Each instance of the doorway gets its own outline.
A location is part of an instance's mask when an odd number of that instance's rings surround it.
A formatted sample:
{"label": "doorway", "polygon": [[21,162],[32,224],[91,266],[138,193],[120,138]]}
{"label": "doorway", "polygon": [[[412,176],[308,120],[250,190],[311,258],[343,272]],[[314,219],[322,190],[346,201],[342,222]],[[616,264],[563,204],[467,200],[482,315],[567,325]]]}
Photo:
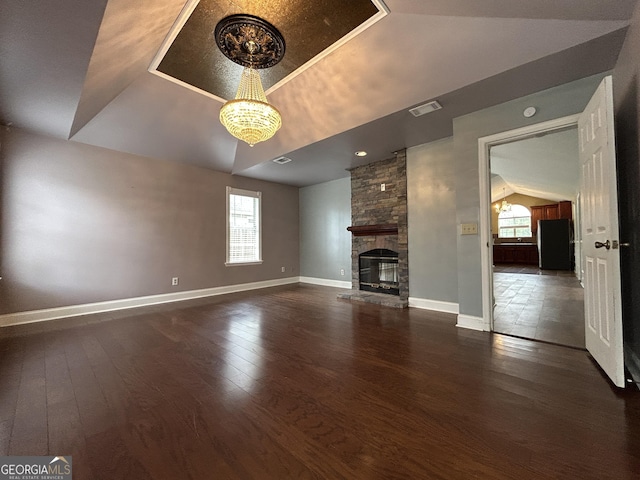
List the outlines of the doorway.
{"label": "doorway", "polygon": [[[500,333],[580,348],[585,348],[584,329],[584,293],[579,281],[573,241],[574,209],[579,188],[579,158],[577,125],[493,146],[490,150],[492,239],[493,243],[493,292],[495,300],[493,331]],[[502,187],[502,200],[497,196]]]}
{"label": "doorway", "polygon": [[[547,246],[543,249],[539,245],[538,219],[544,220],[540,225],[546,228],[558,223],[569,228],[573,227],[573,219],[579,220],[576,208],[579,190],[579,163],[577,147],[577,116],[570,116],[481,139],[481,173],[486,180],[483,196],[482,212],[486,215],[482,222],[482,242],[487,244],[486,258],[483,258],[483,269],[487,273],[483,293],[490,295],[490,311],[485,313],[485,318],[491,318],[491,330],[500,333],[580,348],[584,348],[584,292],[580,282],[581,266],[573,260],[580,257],[578,240],[574,251],[574,239],[567,237],[562,240],[571,263],[560,266],[549,265],[546,259],[550,252],[556,253],[558,249]],[[559,207],[568,219],[558,220]],[[539,268],[541,257],[545,268]]]}

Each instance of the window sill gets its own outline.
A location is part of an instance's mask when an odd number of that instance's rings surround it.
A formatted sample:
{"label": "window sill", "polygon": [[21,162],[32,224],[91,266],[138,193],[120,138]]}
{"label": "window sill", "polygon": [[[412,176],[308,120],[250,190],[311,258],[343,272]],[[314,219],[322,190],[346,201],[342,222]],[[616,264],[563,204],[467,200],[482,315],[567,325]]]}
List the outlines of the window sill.
{"label": "window sill", "polygon": [[264,261],[260,260],[259,261],[243,262],[225,262],[225,266],[229,267],[230,266],[240,266],[255,265],[259,265],[263,263],[263,262]]}

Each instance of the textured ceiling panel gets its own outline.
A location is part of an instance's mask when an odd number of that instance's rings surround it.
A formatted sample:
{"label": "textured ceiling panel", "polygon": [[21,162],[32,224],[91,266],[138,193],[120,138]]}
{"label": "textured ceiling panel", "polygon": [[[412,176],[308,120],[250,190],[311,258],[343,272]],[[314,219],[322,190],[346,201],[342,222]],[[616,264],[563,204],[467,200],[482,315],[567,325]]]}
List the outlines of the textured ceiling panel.
{"label": "textured ceiling panel", "polygon": [[286,52],[284,58],[278,65],[260,72],[265,90],[276,84],[379,12],[378,8],[369,0],[319,0],[311,2],[303,0],[294,0],[286,2],[262,2],[248,1],[229,4],[221,0],[201,0],[186,22],[157,68],[161,72],[190,85],[224,99],[234,98],[242,67],[231,62],[216,47],[213,34],[216,24],[227,15],[239,13],[250,14],[263,18],[278,28],[286,40]]}

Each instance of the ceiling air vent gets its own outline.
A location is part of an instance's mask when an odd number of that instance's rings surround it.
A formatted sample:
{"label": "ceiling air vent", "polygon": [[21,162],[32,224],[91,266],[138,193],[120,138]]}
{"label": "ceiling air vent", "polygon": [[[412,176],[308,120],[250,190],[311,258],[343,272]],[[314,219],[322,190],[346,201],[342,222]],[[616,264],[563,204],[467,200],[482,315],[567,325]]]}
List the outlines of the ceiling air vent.
{"label": "ceiling air vent", "polygon": [[272,160],[274,161],[272,162],[279,164],[284,164],[288,163],[292,161],[291,159],[284,156],[282,156]]}
{"label": "ceiling air vent", "polygon": [[441,109],[443,107],[436,101],[432,101],[413,108],[408,111],[416,117]]}

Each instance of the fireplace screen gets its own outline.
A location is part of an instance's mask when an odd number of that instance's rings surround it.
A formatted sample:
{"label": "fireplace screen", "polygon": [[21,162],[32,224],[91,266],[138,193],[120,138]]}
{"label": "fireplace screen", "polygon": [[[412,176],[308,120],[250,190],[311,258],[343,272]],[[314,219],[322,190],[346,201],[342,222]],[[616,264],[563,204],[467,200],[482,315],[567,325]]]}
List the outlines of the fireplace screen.
{"label": "fireplace screen", "polygon": [[397,252],[386,249],[376,249],[362,253],[359,257],[359,282],[361,290],[390,294],[395,295],[399,295],[398,256]]}

